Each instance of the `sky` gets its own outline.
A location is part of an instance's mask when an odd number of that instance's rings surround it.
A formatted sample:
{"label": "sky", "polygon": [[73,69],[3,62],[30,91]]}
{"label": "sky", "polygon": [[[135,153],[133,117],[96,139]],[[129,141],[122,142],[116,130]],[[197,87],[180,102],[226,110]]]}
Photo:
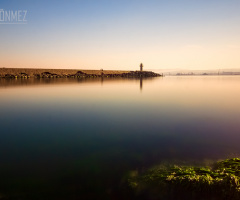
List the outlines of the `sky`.
{"label": "sky", "polygon": [[142,61],[145,69],[223,69],[240,68],[240,0],[234,0],[50,0],[0,0],[0,9],[7,11],[26,10],[26,24],[0,24],[0,67],[53,68],[88,69],[137,70]]}

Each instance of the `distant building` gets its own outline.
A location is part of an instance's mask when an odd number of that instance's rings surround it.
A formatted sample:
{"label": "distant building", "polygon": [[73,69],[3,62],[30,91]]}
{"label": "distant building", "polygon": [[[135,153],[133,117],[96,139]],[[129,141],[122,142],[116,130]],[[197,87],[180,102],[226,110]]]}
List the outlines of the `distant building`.
{"label": "distant building", "polygon": [[143,71],[143,64],[141,62],[140,67],[140,71]]}

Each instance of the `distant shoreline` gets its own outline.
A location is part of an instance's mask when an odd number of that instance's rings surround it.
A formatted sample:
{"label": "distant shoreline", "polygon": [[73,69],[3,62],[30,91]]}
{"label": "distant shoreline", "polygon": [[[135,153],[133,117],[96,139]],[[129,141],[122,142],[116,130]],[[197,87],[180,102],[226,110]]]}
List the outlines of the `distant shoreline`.
{"label": "distant shoreline", "polygon": [[68,69],[50,69],[18,68],[0,68],[0,78],[74,78],[105,77],[153,77],[162,76],[159,74],[155,73],[151,71],[132,71],[110,70],[100,70]]}

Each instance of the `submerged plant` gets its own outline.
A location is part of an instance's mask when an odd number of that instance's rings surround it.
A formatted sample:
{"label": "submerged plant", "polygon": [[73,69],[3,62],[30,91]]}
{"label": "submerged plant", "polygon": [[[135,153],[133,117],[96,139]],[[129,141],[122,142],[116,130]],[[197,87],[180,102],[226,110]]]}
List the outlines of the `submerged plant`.
{"label": "submerged plant", "polygon": [[232,158],[215,163],[212,167],[204,166],[206,167],[180,166],[163,166],[157,167],[150,169],[144,173],[133,177],[130,177],[129,180],[130,187],[134,189],[137,194],[147,194],[151,196],[159,197],[160,199],[164,197],[170,199],[169,197],[176,198],[173,196],[183,196],[190,195],[193,199],[199,199],[195,197],[198,197],[202,200],[202,196],[211,199],[214,197],[218,199],[240,199],[240,158]]}

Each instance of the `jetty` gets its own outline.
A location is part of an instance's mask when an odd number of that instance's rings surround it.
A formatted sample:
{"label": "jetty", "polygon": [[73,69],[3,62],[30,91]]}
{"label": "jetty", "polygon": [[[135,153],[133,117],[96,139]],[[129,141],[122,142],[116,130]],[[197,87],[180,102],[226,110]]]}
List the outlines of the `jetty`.
{"label": "jetty", "polygon": [[142,67],[140,71],[130,71],[108,70],[89,70],[67,69],[45,69],[23,68],[0,68],[0,78],[11,79],[16,79],[20,78],[24,79],[33,78],[85,78],[106,77],[124,77],[128,78],[155,77],[162,76],[162,75],[155,73],[151,71],[144,71],[143,72]]}

